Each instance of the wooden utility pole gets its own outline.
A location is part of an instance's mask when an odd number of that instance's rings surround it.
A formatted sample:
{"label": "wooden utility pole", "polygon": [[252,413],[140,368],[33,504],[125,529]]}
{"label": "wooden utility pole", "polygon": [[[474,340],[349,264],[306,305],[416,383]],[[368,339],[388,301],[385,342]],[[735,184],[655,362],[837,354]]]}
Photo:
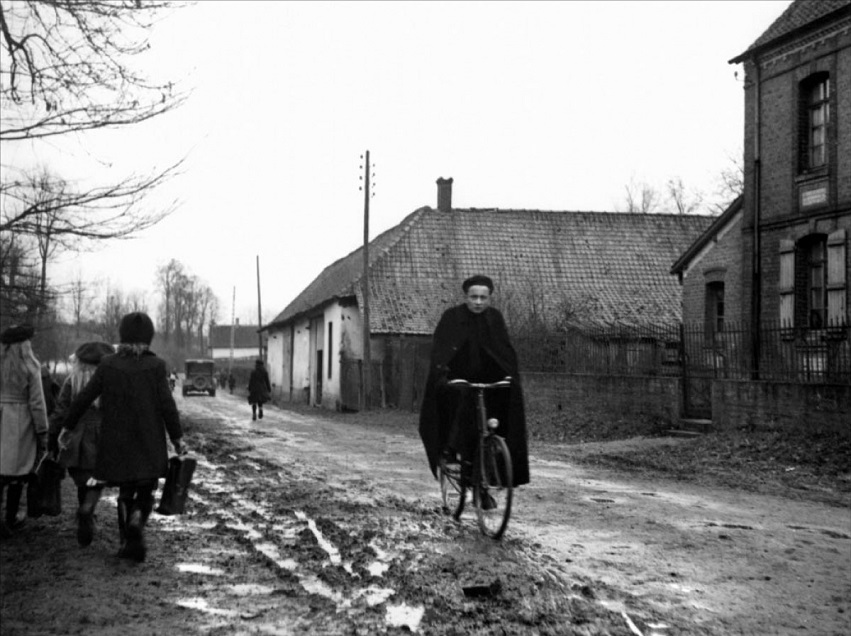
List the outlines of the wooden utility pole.
{"label": "wooden utility pole", "polygon": [[233,289],[232,306],[232,315],[230,335],[230,354],[229,358],[228,371],[229,375],[231,374],[233,365],[234,349],[235,320],[235,285]]}
{"label": "wooden utility pole", "polygon": [[259,357],[265,360],[262,338],[262,333],[260,329],[262,326],[261,298],[260,281],[259,254],[256,257],[257,285],[258,318],[258,345]]}
{"label": "wooden utility pole", "polygon": [[364,169],[364,232],[362,285],[363,309],[363,353],[362,376],[362,391],[363,395],[362,404],[364,410],[370,410],[371,406],[370,396],[372,383],[371,378],[371,364],[369,290],[368,274],[369,270],[369,206],[371,193],[370,188],[370,154],[368,149],[365,154]]}

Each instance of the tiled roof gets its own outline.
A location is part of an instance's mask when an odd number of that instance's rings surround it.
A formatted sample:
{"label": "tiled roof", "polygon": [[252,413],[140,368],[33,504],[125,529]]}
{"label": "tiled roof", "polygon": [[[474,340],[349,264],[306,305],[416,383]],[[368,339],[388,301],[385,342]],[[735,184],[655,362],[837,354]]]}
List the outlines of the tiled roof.
{"label": "tiled roof", "polygon": [[[240,349],[245,348],[257,348],[258,344],[258,326],[254,325],[236,325],[234,329],[234,348]],[[213,348],[230,348],[231,325],[215,325],[210,328],[209,341],[209,346]]]}
{"label": "tiled roof", "polygon": [[[441,212],[427,207],[419,209],[370,243],[370,325],[372,333],[431,334],[443,310],[461,300],[460,281],[475,273],[491,275],[496,285],[495,304],[507,314],[539,309],[565,299],[575,307],[583,306],[583,321],[598,324],[645,324],[679,319],[681,291],[677,279],[669,274],[671,265],[711,224],[715,217],[688,215],[647,215],[598,212],[570,212],[466,209]],[[281,324],[338,298],[356,296],[361,307],[362,249],[357,250],[329,266],[270,323]]]}
{"label": "tiled roof", "polygon": [[839,10],[851,11],[851,0],[795,0],[787,8],[769,27],[745,52],[730,60],[731,63],[737,63],[742,61],[758,50],[782,38],[791,34],[795,31]]}

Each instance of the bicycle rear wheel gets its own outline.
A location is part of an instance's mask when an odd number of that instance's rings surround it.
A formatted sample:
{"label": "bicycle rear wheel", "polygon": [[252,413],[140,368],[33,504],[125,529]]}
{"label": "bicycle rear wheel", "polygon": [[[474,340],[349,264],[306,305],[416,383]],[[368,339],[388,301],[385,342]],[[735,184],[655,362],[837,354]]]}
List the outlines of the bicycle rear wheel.
{"label": "bicycle rear wheel", "polygon": [[454,519],[458,520],[462,514],[465,503],[466,495],[466,488],[461,486],[460,473],[460,463],[447,463],[445,459],[441,458],[438,467],[438,474],[443,504],[443,511],[447,514],[452,514]]}
{"label": "bicycle rear wheel", "polygon": [[482,441],[479,477],[476,481],[475,500],[479,527],[482,533],[495,540],[501,539],[510,517],[513,495],[513,473],[510,453],[503,438],[496,435],[487,435]]}

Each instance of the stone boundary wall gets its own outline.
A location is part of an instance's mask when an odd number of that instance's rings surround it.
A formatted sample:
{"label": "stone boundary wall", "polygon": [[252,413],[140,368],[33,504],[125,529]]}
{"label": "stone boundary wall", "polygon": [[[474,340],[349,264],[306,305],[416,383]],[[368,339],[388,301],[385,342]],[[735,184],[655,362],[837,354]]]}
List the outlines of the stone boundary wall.
{"label": "stone boundary wall", "polygon": [[[587,441],[624,438],[639,435],[655,435],[679,426],[682,400],[680,378],[669,376],[604,376],[573,374],[531,373],[523,373],[523,381],[528,431],[531,438],[559,441]],[[835,431],[851,436],[851,385],[813,385],[794,383],[719,379],[712,382],[712,431],[735,430],[810,429],[814,431]]]}
{"label": "stone boundary wall", "polygon": [[851,437],[851,385],[815,385],[762,381],[714,380],[712,388],[712,410],[713,428],[717,430],[750,428],[754,430],[791,429],[810,429],[816,431],[835,431]]}
{"label": "stone boundary wall", "polygon": [[674,427],[679,420],[680,404],[679,378],[663,376],[609,376],[576,374],[526,373],[522,376],[529,437],[557,441],[587,441],[657,434]]}

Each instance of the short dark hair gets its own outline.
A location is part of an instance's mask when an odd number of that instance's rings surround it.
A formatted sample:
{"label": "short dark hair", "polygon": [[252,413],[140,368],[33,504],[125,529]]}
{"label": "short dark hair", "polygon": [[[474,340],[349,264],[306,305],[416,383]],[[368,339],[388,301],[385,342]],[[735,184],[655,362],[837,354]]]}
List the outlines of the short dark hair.
{"label": "short dark hair", "polygon": [[143,344],[150,345],[153,339],[155,331],[153,323],[150,317],[145,312],[133,312],[124,316],[121,320],[119,327],[119,332],[120,342],[126,344]]}
{"label": "short dark hair", "polygon": [[463,282],[462,287],[465,294],[466,294],[471,286],[484,286],[488,287],[490,293],[493,293],[494,285],[492,280],[490,277],[482,275],[475,275],[468,278]]}

